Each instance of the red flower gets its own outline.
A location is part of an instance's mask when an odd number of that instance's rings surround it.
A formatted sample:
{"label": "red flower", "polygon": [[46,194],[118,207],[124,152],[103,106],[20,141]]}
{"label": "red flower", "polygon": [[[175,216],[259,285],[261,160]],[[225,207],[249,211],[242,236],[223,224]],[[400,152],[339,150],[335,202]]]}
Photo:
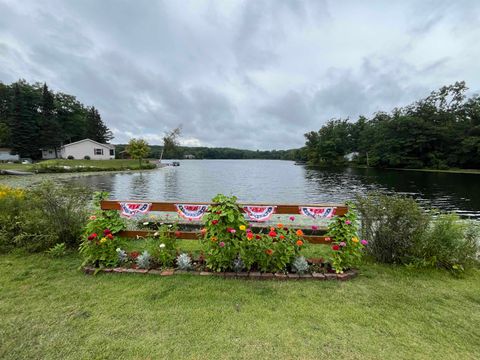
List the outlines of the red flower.
{"label": "red flower", "polygon": [[285,236],[284,235],[280,235],[279,238],[281,239],[285,239]]}
{"label": "red flower", "polygon": [[88,240],[92,241],[93,240],[98,236],[96,235],[98,234],[94,233],[88,236]]}
{"label": "red flower", "polygon": [[273,250],[272,249],[269,249],[265,250],[265,253],[268,255],[272,255],[273,254]]}
{"label": "red flower", "polygon": [[175,231],[175,235],[177,238],[181,236],[181,232],[179,231]]}
{"label": "red flower", "polygon": [[332,248],[334,251],[338,251],[340,249],[339,245],[333,245]]}
{"label": "red flower", "polygon": [[255,236],[257,240],[261,239],[261,236],[257,234],[256,236]]}
{"label": "red flower", "polygon": [[129,254],[129,255],[131,259],[135,259],[140,255],[139,252],[134,251]]}
{"label": "red flower", "polygon": [[107,229],[105,229],[103,233],[105,234],[103,235],[106,235],[111,234],[111,230]]}
{"label": "red flower", "polygon": [[247,235],[247,239],[251,240],[251,238],[252,240],[254,236],[252,232],[248,232]]}
{"label": "red flower", "polygon": [[269,236],[272,237],[276,237],[277,235],[278,234],[274,231],[272,229],[269,233]]}
{"label": "red flower", "polygon": [[215,219],[213,220],[212,221],[212,225],[216,225],[218,222],[219,221]]}
{"label": "red flower", "polygon": [[107,238],[112,239],[114,238],[112,234],[110,233],[106,235]]}

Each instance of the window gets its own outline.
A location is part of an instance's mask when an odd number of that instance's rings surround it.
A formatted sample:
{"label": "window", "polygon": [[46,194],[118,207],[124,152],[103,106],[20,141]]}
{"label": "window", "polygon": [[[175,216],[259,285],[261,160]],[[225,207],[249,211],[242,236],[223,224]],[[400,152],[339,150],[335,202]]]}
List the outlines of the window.
{"label": "window", "polygon": [[48,152],[49,154],[53,154],[53,150],[49,150]]}
{"label": "window", "polygon": [[110,149],[110,156],[114,156],[115,154],[113,149]]}
{"label": "window", "polygon": [[99,148],[94,148],[94,155],[103,155],[103,149]]}

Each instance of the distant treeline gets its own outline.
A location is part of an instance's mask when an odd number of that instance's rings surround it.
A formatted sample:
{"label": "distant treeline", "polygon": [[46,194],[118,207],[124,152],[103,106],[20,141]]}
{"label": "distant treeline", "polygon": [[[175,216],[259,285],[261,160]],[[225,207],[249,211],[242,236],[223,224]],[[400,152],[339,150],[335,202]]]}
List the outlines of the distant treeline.
{"label": "distant treeline", "polygon": [[306,156],[310,164],[332,166],[346,164],[345,155],[354,153],[357,164],[379,167],[412,168],[429,168],[442,169],[454,167],[465,168],[480,168],[480,95],[475,95],[467,98],[465,94],[467,89],[464,82],[458,82],[453,85],[443,87],[433,92],[429,96],[403,108],[396,108],[389,113],[379,111],[372,118],[360,117],[354,124],[347,119],[335,119],[330,121],[318,131],[313,131],[306,134]]}
{"label": "distant treeline", "polygon": [[[163,159],[181,159],[191,154],[196,159],[271,159],[292,160],[296,160],[301,158],[302,149],[299,149],[262,151],[258,150],[249,150],[229,148],[211,147],[191,147],[179,146],[171,150],[167,151],[163,154]],[[160,158],[162,150],[162,146],[158,145],[150,145],[151,150],[149,156],[151,158]],[[117,156],[121,157],[126,146],[125,144],[116,145],[116,150]]]}
{"label": "distant treeline", "polygon": [[23,80],[7,85],[0,82],[0,147],[6,147],[11,148],[22,157],[30,157],[37,160],[41,155],[40,148],[59,148],[62,143],[67,143],[87,138],[104,143],[108,141],[113,137],[111,132],[102,120],[96,108],[83,105],[74,96],[59,92],[55,93],[49,90],[47,84],[36,83],[30,84]]}

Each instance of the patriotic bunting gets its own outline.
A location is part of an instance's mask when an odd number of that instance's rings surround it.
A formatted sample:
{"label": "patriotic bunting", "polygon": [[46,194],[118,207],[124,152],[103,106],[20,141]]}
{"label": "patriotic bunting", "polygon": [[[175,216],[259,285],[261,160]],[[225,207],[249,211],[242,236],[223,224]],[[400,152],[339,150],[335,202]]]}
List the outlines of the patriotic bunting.
{"label": "patriotic bunting", "polygon": [[200,205],[180,204],[175,204],[177,211],[179,215],[186,219],[193,220],[200,220],[207,211],[208,209],[208,205]]}
{"label": "patriotic bunting", "polygon": [[276,210],[276,206],[244,206],[243,208],[245,212],[252,221],[262,222],[265,221],[269,220]]}
{"label": "patriotic bunting", "polygon": [[332,217],[335,213],[336,208],[334,207],[299,207],[299,210],[300,214],[313,218],[313,219],[318,218],[326,218],[328,219]]}
{"label": "patriotic bunting", "polygon": [[129,218],[134,216],[138,213],[144,214],[150,211],[150,209],[152,205],[151,203],[132,203],[120,202],[121,210],[122,210],[121,215]]}

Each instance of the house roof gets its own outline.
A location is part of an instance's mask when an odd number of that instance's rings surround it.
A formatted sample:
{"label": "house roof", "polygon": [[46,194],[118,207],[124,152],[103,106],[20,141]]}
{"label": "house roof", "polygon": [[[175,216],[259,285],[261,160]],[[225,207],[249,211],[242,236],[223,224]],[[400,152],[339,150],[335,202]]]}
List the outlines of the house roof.
{"label": "house roof", "polygon": [[107,147],[113,149],[115,149],[115,145],[111,144],[107,144],[99,143],[99,142],[86,138],[88,139],[85,139],[78,141],[63,145],[63,147],[67,147],[73,145],[88,141],[99,145],[102,146]]}

